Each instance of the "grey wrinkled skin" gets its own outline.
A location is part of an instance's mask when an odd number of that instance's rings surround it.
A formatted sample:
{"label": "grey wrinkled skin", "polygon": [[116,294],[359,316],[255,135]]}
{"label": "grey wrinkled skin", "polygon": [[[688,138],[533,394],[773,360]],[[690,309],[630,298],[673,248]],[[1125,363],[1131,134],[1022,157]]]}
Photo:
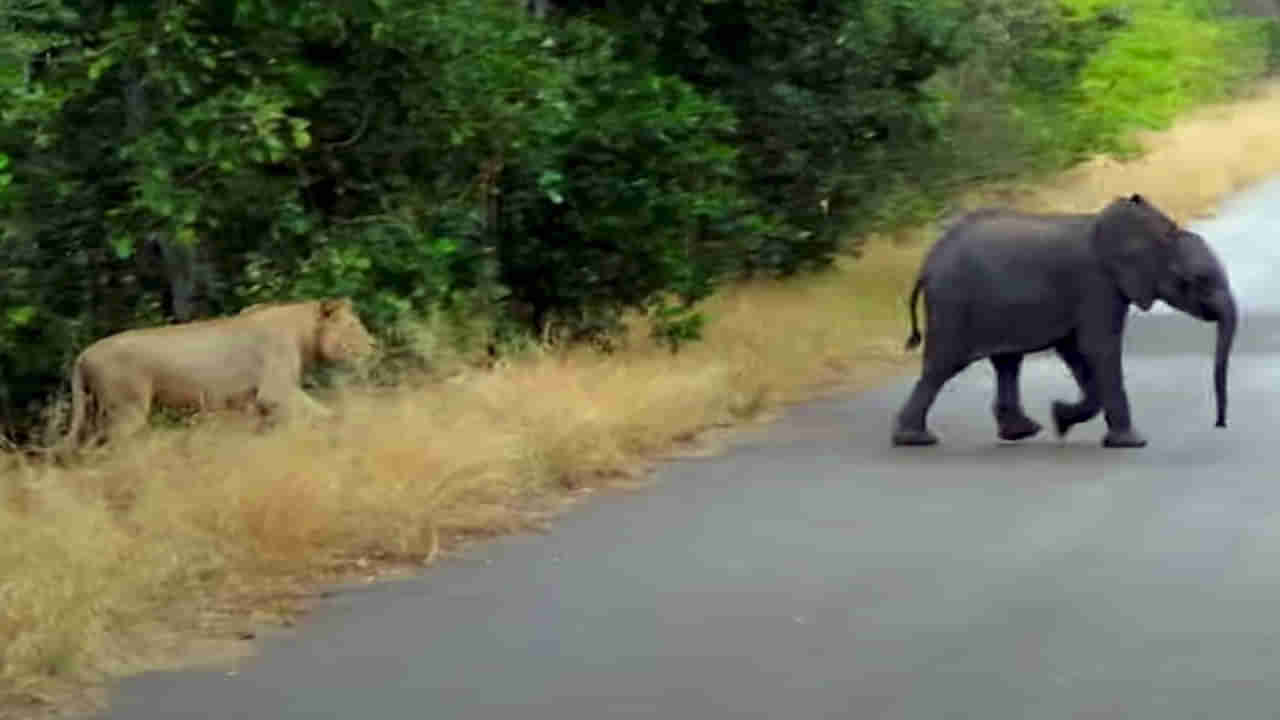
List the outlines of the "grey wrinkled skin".
{"label": "grey wrinkled skin", "polygon": [[927,316],[922,373],[898,415],[892,439],[895,446],[934,446],[939,438],[927,428],[926,415],[944,384],[975,361],[988,358],[996,371],[997,387],[993,410],[1001,440],[1016,441],[1038,435],[1042,426],[1026,414],[1020,400],[1019,375],[1025,354],[1053,349],[1068,367],[1082,394],[1076,402],[1054,401],[1052,413],[1058,437],[1103,412],[1108,429],[1101,442],[1107,447],[1144,447],[1148,442],[1133,426],[1123,375],[1122,344],[1130,303],[1147,312],[1157,300],[1203,321],[1218,323],[1213,372],[1218,428],[1226,425],[1228,359],[1236,331],[1238,311],[1224,267],[1201,235],[1184,229],[1139,194],[1116,199],[1097,214],[1029,214],[997,209],[976,210],[950,225],[926,257],[909,300],[912,330],[906,349],[917,347],[922,339],[916,323],[916,305],[923,291]]}

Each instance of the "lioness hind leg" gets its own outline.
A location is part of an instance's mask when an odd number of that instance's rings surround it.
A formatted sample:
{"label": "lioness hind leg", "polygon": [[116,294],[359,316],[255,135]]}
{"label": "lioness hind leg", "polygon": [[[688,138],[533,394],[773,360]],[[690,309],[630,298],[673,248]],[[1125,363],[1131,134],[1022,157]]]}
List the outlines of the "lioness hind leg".
{"label": "lioness hind leg", "polygon": [[114,444],[137,435],[146,425],[150,414],[150,403],[139,403],[116,404],[105,408],[105,415],[102,432],[106,442]]}
{"label": "lioness hind leg", "polygon": [[146,426],[152,407],[152,390],[148,384],[132,381],[132,378],[109,378],[107,382],[102,383],[104,387],[100,397],[99,414],[101,421],[99,434],[107,443],[112,444],[135,436]]}

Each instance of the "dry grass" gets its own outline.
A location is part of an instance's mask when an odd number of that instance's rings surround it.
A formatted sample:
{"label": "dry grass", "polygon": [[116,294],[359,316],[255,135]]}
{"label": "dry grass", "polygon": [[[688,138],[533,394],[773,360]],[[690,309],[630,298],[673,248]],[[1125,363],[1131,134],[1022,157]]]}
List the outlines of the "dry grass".
{"label": "dry grass", "polygon": [[[907,331],[903,302],[924,245],[873,238],[865,258],[820,277],[785,283],[756,283],[729,290],[708,303],[710,323],[705,340],[674,356],[654,347],[638,329],[625,351],[608,358],[585,352],[535,353],[499,370],[459,376],[448,382],[378,393],[350,391],[337,398],[342,418],[333,424],[290,428],[259,436],[231,420],[150,435],[106,458],[71,469],[38,468],[14,460],[0,476],[0,696],[27,701],[60,699],[59,690],[160,663],[159,645],[190,649],[173,639],[241,630],[250,609],[287,614],[308,582],[397,562],[425,563],[459,538],[518,530],[575,487],[606,485],[702,429],[749,419],[825,384],[871,382],[916,364],[900,350]],[[1095,161],[1035,188],[994,188],[975,193],[969,204],[996,202],[1037,209],[1094,210],[1112,196],[1139,191],[1182,219],[1207,213],[1218,198],[1280,168],[1280,87],[1274,86],[1247,101],[1195,113],[1171,131],[1148,136],[1149,155],[1131,164]]]}

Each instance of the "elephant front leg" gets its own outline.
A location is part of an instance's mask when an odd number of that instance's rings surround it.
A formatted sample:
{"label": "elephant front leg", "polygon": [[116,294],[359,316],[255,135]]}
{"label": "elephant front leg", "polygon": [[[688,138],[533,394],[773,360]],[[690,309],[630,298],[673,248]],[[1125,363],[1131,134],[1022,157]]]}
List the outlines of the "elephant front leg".
{"label": "elephant front leg", "polygon": [[1096,374],[1077,346],[1076,341],[1072,338],[1054,347],[1067,366],[1081,391],[1081,399],[1074,404],[1059,400],[1053,401],[1052,410],[1056,433],[1060,438],[1065,436],[1074,425],[1092,420],[1103,408],[1096,380]]}
{"label": "elephant front leg", "polygon": [[998,426],[998,435],[1002,440],[1016,441],[1032,437],[1040,432],[1043,426],[1027,416],[1021,404],[1019,384],[1019,375],[1024,355],[1017,353],[993,355],[990,360],[996,371],[997,389],[993,410]]}
{"label": "elephant front leg", "polygon": [[1118,347],[1095,358],[1090,358],[1091,363],[1098,368],[1098,381],[1108,430],[1101,443],[1107,448],[1138,448],[1146,446],[1147,440],[1133,427],[1130,414],[1130,408],[1124,384],[1121,354]]}

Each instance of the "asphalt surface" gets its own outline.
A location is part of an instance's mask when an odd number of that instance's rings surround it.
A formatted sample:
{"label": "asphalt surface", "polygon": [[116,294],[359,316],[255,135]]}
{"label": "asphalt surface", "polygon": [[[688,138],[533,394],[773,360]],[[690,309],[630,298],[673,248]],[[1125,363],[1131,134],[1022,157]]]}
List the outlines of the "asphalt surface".
{"label": "asphalt surface", "polygon": [[[1244,312],[1231,371],[1229,428],[1213,428],[1211,361],[1214,327],[1179,314],[1134,314],[1125,363],[1134,420],[1151,444],[1139,450],[1103,449],[1100,416],[1060,443],[1049,434],[1015,445],[998,443],[990,409],[995,380],[988,364],[975,365],[943,389],[930,420],[943,444],[932,448],[891,448],[891,418],[910,388],[906,381],[879,390],[818,400],[739,437],[727,455],[665,464],[654,488],[594,499],[557,520],[550,535],[512,537],[483,545],[417,579],[343,591],[310,616],[301,632],[271,640],[233,676],[217,671],[148,674],[120,685],[109,718],[381,718],[582,720],[606,717],[949,720],[1125,718],[1242,720],[1280,717],[1280,293],[1280,180],[1234,198],[1217,220],[1196,225],[1223,254]],[[1066,369],[1050,354],[1024,365],[1024,400],[1030,414],[1049,427],[1048,402],[1076,395]]]}

